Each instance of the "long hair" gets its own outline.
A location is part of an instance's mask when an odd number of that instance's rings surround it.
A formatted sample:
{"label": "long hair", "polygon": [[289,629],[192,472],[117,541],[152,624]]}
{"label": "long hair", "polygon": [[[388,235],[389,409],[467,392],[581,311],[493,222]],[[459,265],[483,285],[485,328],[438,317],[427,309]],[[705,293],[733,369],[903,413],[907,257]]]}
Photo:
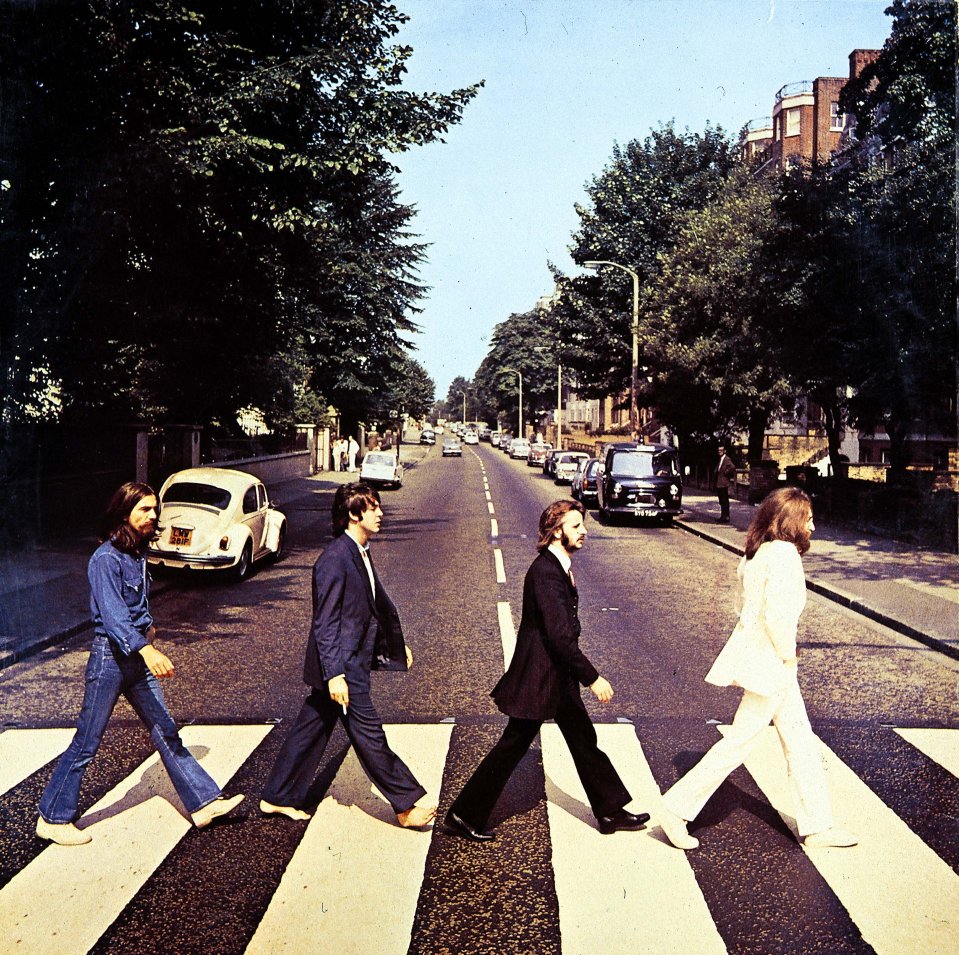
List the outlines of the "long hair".
{"label": "long hair", "polygon": [[341,485],[335,493],[331,510],[333,536],[337,537],[346,532],[350,522],[350,515],[360,518],[365,511],[374,508],[381,503],[378,492],[368,484],[356,482]]}
{"label": "long hair", "polygon": [[111,541],[119,550],[136,555],[142,552],[148,542],[140,537],[129,524],[128,519],[133,510],[142,499],[149,496],[156,497],[156,493],[152,487],[147,484],[139,482],[126,482],[115,491],[102,515],[99,525],[98,538],[101,542]]}
{"label": "long hair", "polygon": [[774,540],[783,540],[794,544],[801,555],[808,551],[810,544],[810,535],[805,527],[812,514],[812,505],[807,493],[796,487],[786,487],[774,491],[765,498],[756,513],[747,531],[745,546],[746,559],[752,559],[762,543]]}
{"label": "long hair", "polygon": [[548,548],[554,540],[553,534],[562,524],[565,515],[571,511],[576,511],[585,516],[585,508],[580,502],[570,499],[561,499],[550,504],[542,513],[539,520],[539,538],[537,542],[537,550],[541,552]]}

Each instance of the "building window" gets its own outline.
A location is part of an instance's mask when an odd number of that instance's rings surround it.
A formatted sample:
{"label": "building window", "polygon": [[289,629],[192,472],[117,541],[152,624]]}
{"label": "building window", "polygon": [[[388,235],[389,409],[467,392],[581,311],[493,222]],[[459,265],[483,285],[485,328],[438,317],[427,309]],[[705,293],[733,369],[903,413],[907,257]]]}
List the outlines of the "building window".
{"label": "building window", "polygon": [[839,105],[837,100],[830,103],[830,131],[843,131],[845,124],[845,114],[839,112]]}
{"label": "building window", "polygon": [[790,136],[799,135],[800,131],[800,110],[797,108],[786,110],[786,128],[785,135]]}

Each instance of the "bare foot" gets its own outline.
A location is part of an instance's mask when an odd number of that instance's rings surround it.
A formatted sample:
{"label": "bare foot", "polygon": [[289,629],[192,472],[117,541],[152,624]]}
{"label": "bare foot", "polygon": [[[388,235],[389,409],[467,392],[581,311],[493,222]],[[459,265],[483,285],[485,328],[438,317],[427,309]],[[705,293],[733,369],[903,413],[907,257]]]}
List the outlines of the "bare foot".
{"label": "bare foot", "polygon": [[397,819],[400,826],[406,828],[421,828],[430,824],[435,818],[437,810],[437,806],[424,807],[415,805],[405,812],[397,814]]}

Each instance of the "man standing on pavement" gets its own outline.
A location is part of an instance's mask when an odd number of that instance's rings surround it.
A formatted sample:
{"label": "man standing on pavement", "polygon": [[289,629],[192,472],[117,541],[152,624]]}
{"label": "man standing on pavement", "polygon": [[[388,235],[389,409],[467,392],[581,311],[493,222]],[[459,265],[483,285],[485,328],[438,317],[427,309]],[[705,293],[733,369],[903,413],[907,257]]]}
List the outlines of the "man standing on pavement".
{"label": "man standing on pavement", "polygon": [[649,816],[625,811],[631,797],[607,756],[598,747],[597,735],[581,698],[578,683],[589,687],[599,701],[606,704],[614,697],[611,685],[600,675],[579,648],[578,594],[571,569],[571,557],[581,549],[586,536],[584,505],[572,500],[559,500],[548,506],[539,519],[538,557],[533,561],[524,581],[522,618],[513,659],[491,694],[500,710],[510,717],[502,737],[478,767],[446,814],[446,824],[450,833],[475,841],[489,841],[496,837],[485,827],[499,796],[546,719],[554,718],[571,752],[578,773],[602,833],[642,829]]}
{"label": "man standing on pavement", "polygon": [[436,805],[420,805],[427,793],[401,759],[391,750],[370,695],[371,669],[407,670],[412,664],[412,655],[405,643],[396,608],[378,578],[369,555],[369,540],[380,531],[383,513],[378,493],[366,484],[352,483],[340,486],[333,497],[332,516],[334,539],[315,562],[313,573],[313,618],[306,651],[304,681],[312,688],[281,749],[263,793],[260,811],[299,820],[311,817],[304,808],[317,769],[337,720],[341,720],[364,770],[391,805],[401,826],[408,828],[426,827],[435,817]]}
{"label": "man standing on pavement", "polygon": [[347,450],[348,462],[348,466],[347,470],[352,473],[356,471],[356,460],[359,450],[359,445],[354,436],[350,435]]}
{"label": "man standing on pavement", "polygon": [[716,468],[715,477],[715,484],[721,512],[718,523],[728,524],[730,520],[729,488],[735,477],[736,469],[735,465],[727,454],[725,446],[721,443],[718,448],[719,457]]}
{"label": "man standing on pavement", "polygon": [[90,559],[88,571],[95,636],[86,670],[85,694],[75,736],[62,757],[40,801],[36,835],[62,845],[79,845],[92,841],[89,833],[76,827],[79,791],[86,768],[96,753],[120,694],[124,695],[146,727],[179,796],[198,829],[233,809],[245,797],[224,798],[219,787],[183,744],[157,680],[174,676],[173,662],[153,646],[156,631],[148,605],[149,585],[145,554],[150,541],[155,537],[158,513],[158,500],[152,488],[142,483],[126,483],[115,492],[101,521],[100,534],[101,544]]}

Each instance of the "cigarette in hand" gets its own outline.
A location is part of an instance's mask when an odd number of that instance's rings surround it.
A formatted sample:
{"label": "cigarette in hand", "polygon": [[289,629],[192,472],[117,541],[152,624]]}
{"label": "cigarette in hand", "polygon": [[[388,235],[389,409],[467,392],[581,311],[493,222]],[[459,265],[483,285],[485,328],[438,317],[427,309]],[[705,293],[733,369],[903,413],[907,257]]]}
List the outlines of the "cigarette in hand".
{"label": "cigarette in hand", "polygon": [[342,703],[341,706],[343,714],[343,715],[347,715],[347,705],[344,703]]}

